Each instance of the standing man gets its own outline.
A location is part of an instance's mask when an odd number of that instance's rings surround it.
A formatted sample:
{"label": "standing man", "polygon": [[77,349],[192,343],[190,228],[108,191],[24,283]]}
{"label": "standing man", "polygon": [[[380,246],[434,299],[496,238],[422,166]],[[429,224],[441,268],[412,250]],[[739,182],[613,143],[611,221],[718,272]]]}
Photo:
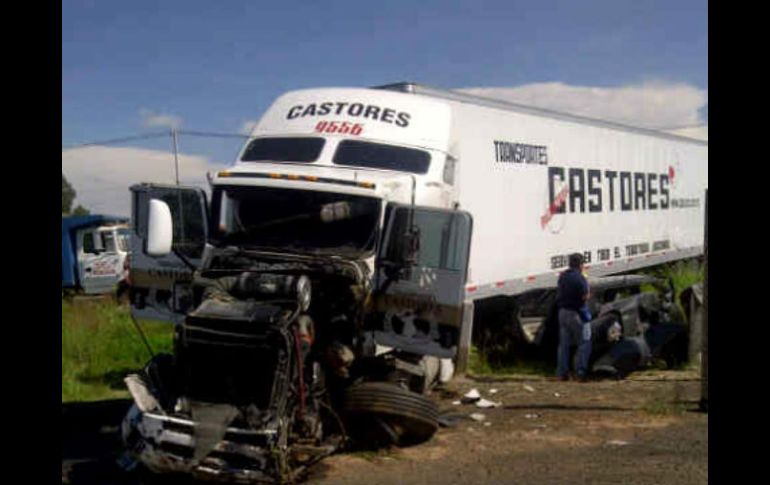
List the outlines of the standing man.
{"label": "standing man", "polygon": [[567,380],[570,366],[570,350],[573,345],[578,345],[576,371],[579,380],[583,381],[587,378],[588,364],[591,352],[591,327],[589,322],[584,322],[580,313],[585,305],[589,295],[588,283],[583,275],[583,258],[581,254],[576,253],[569,255],[569,269],[561,274],[558,281],[557,303],[559,326],[559,344],[557,358],[557,377],[561,380]]}

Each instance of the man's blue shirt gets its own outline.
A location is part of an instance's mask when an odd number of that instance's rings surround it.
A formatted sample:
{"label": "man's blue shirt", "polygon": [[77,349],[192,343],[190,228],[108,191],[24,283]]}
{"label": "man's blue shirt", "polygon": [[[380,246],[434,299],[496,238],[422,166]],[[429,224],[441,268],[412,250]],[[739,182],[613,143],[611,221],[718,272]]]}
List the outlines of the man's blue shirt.
{"label": "man's blue shirt", "polygon": [[558,281],[557,304],[559,308],[564,308],[578,312],[585,303],[584,297],[588,291],[588,283],[579,270],[569,269],[561,274]]}

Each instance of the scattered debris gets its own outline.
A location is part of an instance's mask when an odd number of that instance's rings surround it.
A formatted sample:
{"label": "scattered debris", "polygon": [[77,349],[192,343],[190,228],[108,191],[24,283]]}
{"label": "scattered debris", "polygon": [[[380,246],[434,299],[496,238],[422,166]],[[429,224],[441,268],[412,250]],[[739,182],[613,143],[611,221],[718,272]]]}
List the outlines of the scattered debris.
{"label": "scattered debris", "polygon": [[455,400],[457,401],[453,401],[452,404],[455,405],[460,405],[461,403],[461,401],[459,400]]}
{"label": "scattered debris", "polygon": [[498,389],[493,388],[488,391],[490,395],[491,394],[496,394],[498,391]]}
{"label": "scattered debris", "polygon": [[533,413],[528,413],[523,416],[527,419],[536,419],[540,417],[539,414]]}
{"label": "scattered debris", "polygon": [[484,414],[480,413],[473,413],[468,416],[475,421],[480,422],[484,421],[486,420],[486,416]]}
{"label": "scattered debris", "polygon": [[535,389],[532,387],[526,384],[524,384],[523,387],[526,391],[531,392],[535,392]]}
{"label": "scattered debris", "polygon": [[437,420],[440,426],[445,427],[455,427],[460,419],[462,419],[462,416],[456,415],[441,415]]}
{"label": "scattered debris", "polygon": [[630,442],[621,440],[611,440],[606,443],[606,444],[612,446],[625,446],[630,444]]}
{"label": "scattered debris", "polygon": [[484,426],[491,426],[492,423],[490,422],[486,422],[485,421]]}
{"label": "scattered debris", "polygon": [[558,397],[557,398],[561,396],[558,392],[555,392],[554,395],[554,397]]}
{"label": "scattered debris", "polygon": [[487,408],[498,407],[502,405],[502,403],[500,402],[495,402],[487,400],[482,398],[475,403],[476,407],[483,408]]}

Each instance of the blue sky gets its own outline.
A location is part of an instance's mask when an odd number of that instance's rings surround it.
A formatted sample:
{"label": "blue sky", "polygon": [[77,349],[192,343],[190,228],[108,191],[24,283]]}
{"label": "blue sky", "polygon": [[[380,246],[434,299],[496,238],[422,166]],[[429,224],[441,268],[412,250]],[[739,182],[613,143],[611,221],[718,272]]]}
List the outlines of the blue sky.
{"label": "blue sky", "polygon": [[[323,86],[366,86],[410,80],[446,88],[513,87],[557,82],[565,86],[614,89],[648,84],[685,86],[699,93],[708,93],[707,1],[703,0],[652,1],[598,0],[564,1],[542,0],[512,1],[405,1],[373,2],[324,0],[315,2],[236,0],[133,1],[63,0],[62,9],[62,145],[119,137],[153,130],[148,120],[158,116],[174,117],[183,129],[235,133],[248,121],[257,119],[275,97],[290,89]],[[206,157],[229,157],[227,149],[200,147]],[[701,95],[695,108],[702,122],[708,106]]]}

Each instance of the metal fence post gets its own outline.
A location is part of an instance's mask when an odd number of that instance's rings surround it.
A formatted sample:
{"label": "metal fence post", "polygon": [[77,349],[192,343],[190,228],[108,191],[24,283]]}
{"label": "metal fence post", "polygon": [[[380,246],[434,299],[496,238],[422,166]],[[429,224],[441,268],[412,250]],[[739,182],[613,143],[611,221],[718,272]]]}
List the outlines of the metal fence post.
{"label": "metal fence post", "polygon": [[702,338],[701,342],[702,346],[701,369],[701,392],[700,409],[705,412],[708,412],[708,190],[706,190],[705,213],[704,258],[705,258],[704,269],[704,287],[703,302],[704,308],[702,322]]}

